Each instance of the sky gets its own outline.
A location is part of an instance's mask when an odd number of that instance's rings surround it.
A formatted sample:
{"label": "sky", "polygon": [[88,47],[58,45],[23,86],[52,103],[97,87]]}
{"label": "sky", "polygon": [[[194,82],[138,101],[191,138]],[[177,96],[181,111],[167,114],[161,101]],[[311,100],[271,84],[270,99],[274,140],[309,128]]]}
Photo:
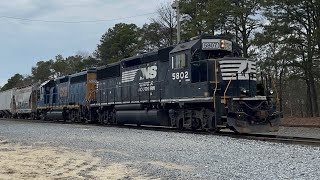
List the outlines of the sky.
{"label": "sky", "polygon": [[[127,23],[134,23],[140,26],[146,23],[150,22],[150,18],[155,17],[157,14],[146,14],[156,12],[157,8],[163,3],[172,2],[172,0],[67,0],[11,0],[9,1],[0,1],[0,86],[4,85],[8,78],[17,73],[27,75],[31,73],[31,69],[38,61],[52,59],[59,54],[63,55],[64,57],[77,54],[79,52],[93,53],[99,43],[101,37],[108,29],[113,27],[114,24],[122,22]],[[92,20],[112,20],[110,21],[103,21],[91,23],[62,23],[59,21],[75,22],[76,21],[90,21]],[[7,17],[46,21],[58,21],[60,22],[47,22],[31,21],[12,19]],[[133,18],[121,19],[125,17],[131,17]],[[136,17],[138,14],[143,16]]]}

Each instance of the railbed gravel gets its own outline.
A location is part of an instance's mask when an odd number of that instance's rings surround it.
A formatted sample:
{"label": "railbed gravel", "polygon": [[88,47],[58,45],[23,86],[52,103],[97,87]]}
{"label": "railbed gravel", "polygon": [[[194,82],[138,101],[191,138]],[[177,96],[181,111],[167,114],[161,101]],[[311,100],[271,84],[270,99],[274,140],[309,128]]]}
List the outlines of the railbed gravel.
{"label": "railbed gravel", "polygon": [[286,136],[294,136],[303,137],[312,138],[316,138],[320,139],[320,128],[316,128],[298,127],[285,127],[281,126],[278,132],[266,133],[267,134],[272,134]]}
{"label": "railbed gravel", "polygon": [[111,127],[106,127],[90,125],[83,125],[52,123],[33,123],[16,121],[0,120],[0,137],[14,143],[18,143],[26,145],[60,147],[65,147],[79,151],[91,152],[96,156],[102,159],[102,164],[107,165],[113,163],[123,163],[126,167],[137,169],[137,174],[150,179],[154,179],[158,178],[163,179],[319,179],[320,175],[320,148],[311,146],[292,145],[259,141],[239,139],[217,136],[156,131]]}

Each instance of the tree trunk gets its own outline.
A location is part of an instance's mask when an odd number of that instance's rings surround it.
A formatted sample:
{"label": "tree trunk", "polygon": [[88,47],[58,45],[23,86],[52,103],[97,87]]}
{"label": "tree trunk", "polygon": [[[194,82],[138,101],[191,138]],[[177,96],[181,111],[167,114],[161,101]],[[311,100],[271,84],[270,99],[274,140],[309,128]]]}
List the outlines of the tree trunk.
{"label": "tree trunk", "polygon": [[313,116],[315,117],[319,117],[319,113],[318,100],[318,96],[317,94],[315,81],[313,76],[311,72],[310,83],[310,88],[312,101],[313,111]]}
{"label": "tree trunk", "polygon": [[313,60],[315,53],[314,47],[313,30],[314,22],[312,22],[312,13],[310,5],[312,4],[307,4],[306,11],[306,15],[307,19],[306,24],[308,28],[306,28],[307,42],[307,72],[308,78],[307,76],[309,83],[308,90],[310,94],[311,103],[312,109],[312,113],[313,117],[319,117],[319,112],[317,94],[315,84],[315,79],[313,73],[313,67],[314,63]]}
{"label": "tree trunk", "polygon": [[283,84],[282,80],[283,82],[282,78],[283,74],[282,76],[282,72],[280,73],[279,82],[279,102],[280,112],[283,112],[283,89],[282,82]]}
{"label": "tree trunk", "polygon": [[307,93],[306,108],[306,116],[309,117],[313,117],[313,108],[312,104],[311,89],[309,80],[306,80],[307,89]]}
{"label": "tree trunk", "polygon": [[243,55],[245,58],[249,57],[248,54],[248,42],[249,42],[247,37],[246,22],[244,21],[241,22],[242,26],[242,40],[243,38],[242,42],[243,50]]}
{"label": "tree trunk", "polygon": [[300,99],[298,104],[300,105],[300,112],[302,119],[304,116],[304,111],[303,107],[304,107],[303,101],[300,101]]}

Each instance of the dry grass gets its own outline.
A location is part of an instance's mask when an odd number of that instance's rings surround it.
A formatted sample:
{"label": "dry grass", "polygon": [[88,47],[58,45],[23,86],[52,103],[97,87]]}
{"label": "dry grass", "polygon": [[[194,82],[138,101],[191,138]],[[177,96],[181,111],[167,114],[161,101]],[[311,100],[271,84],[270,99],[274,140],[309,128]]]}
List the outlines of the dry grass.
{"label": "dry grass", "polygon": [[50,179],[124,179],[150,179],[139,175],[139,172],[130,165],[123,163],[112,163],[106,166],[101,166],[99,158],[93,157],[91,153],[81,152],[77,152],[70,149],[64,148],[41,147],[23,146],[10,143],[0,139],[0,180],[31,179],[43,180]]}
{"label": "dry grass", "polygon": [[286,117],[282,119],[281,120],[281,124],[282,126],[297,127],[316,127],[320,128],[320,117],[310,118],[306,118],[290,117]]}

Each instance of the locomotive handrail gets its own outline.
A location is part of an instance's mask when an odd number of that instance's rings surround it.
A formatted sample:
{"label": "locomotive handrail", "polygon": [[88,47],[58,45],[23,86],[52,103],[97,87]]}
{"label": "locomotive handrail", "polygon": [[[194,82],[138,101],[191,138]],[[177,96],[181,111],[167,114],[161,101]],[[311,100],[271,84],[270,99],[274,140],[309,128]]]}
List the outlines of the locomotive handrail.
{"label": "locomotive handrail", "polygon": [[[100,103],[104,102],[107,104],[111,103],[115,104],[117,100],[115,94],[121,95],[120,96],[119,102],[124,102],[123,98],[128,98],[128,102],[132,102],[133,100],[133,98],[137,98],[138,102],[141,102],[141,93],[139,90],[139,84],[126,84],[124,85],[117,85],[110,87],[100,87],[100,88],[95,91],[97,91],[97,95],[99,95],[97,103],[102,104]],[[162,96],[162,87],[161,83],[166,82],[165,80],[157,80],[155,81],[149,82],[146,84],[146,88],[144,92],[146,93],[146,97],[148,102],[151,102],[153,97],[153,95],[157,95],[160,99],[161,102]],[[109,101],[109,92],[104,95],[101,93],[105,91],[113,91],[114,97],[113,95],[113,100]],[[152,94],[153,91],[151,87],[152,84],[155,84],[159,86],[157,91],[156,94]],[[126,97],[122,94],[124,90],[128,90],[130,93]],[[137,96],[133,96],[133,89],[137,89]],[[121,89],[122,90],[118,92],[117,89]],[[133,88],[133,87],[137,87],[138,88]]]}
{"label": "locomotive handrail", "polygon": [[232,76],[230,79],[224,92],[224,103],[226,106],[226,94],[233,79],[234,75],[233,73]]}
{"label": "locomotive handrail", "polygon": [[192,64],[200,62],[205,62],[214,61],[218,61],[222,59],[223,58],[219,58],[217,59],[204,59],[196,61],[190,62]]}
{"label": "locomotive handrail", "polygon": [[214,108],[215,112],[216,110],[216,94],[218,87],[218,79],[217,75],[218,77],[217,73],[218,75],[217,68],[217,61],[215,61],[215,87],[213,96]]}

